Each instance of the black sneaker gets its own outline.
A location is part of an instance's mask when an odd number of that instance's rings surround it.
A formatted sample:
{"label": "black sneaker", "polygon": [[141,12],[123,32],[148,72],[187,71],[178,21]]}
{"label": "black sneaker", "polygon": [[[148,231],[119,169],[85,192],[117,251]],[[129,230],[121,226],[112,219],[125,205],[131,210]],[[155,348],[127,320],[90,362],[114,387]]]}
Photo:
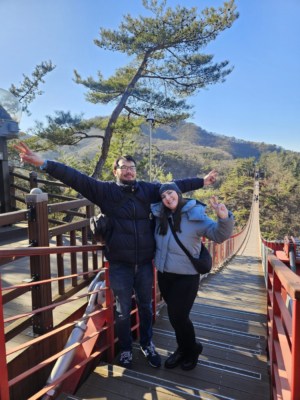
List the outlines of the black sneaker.
{"label": "black sneaker", "polygon": [[197,366],[198,360],[199,355],[202,353],[203,347],[201,343],[196,343],[195,347],[193,352],[188,355],[185,356],[181,364],[181,368],[186,371],[194,369]]}
{"label": "black sneaker", "polygon": [[130,351],[122,351],[119,358],[118,365],[120,365],[122,367],[130,369],[132,368],[132,352]]}
{"label": "black sneaker", "polygon": [[157,368],[161,366],[161,360],[160,355],[156,352],[154,344],[151,342],[148,346],[144,347],[140,347],[142,352],[146,358],[147,358],[148,362],[152,367]]}

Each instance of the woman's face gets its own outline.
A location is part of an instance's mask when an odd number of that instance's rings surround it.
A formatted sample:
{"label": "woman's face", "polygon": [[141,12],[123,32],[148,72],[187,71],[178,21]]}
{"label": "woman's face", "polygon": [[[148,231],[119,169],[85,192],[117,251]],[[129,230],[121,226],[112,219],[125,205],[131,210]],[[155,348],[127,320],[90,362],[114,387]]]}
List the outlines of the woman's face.
{"label": "woman's face", "polygon": [[164,206],[168,208],[173,211],[177,208],[179,200],[179,197],[177,192],[173,190],[165,190],[167,191],[163,192],[161,196]]}

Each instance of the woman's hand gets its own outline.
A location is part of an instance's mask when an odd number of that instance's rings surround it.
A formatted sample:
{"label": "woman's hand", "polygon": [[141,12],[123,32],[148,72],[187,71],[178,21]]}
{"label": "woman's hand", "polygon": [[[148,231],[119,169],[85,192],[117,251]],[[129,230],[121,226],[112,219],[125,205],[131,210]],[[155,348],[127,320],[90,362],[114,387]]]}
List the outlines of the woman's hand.
{"label": "woman's hand", "polygon": [[43,164],[45,160],[36,153],[35,153],[23,142],[18,143],[20,144],[15,144],[14,147],[15,148],[19,151],[19,155],[21,160],[21,162],[25,162],[36,166],[40,166]]}
{"label": "woman's hand", "polygon": [[210,199],[210,203],[211,207],[215,210],[217,216],[222,219],[228,218],[228,210],[224,204],[218,202],[218,198],[216,196],[212,196]]}

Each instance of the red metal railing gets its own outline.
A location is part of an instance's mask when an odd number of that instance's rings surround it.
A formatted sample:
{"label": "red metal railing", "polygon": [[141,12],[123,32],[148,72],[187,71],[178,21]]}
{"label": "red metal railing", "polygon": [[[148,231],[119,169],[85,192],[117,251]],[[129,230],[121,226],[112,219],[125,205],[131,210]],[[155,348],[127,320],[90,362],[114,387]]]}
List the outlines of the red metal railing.
{"label": "red metal railing", "polygon": [[[0,399],[9,399],[8,375],[8,373],[6,359],[6,348],[5,344],[4,323],[3,307],[2,300],[2,291],[1,289],[0,302],[0,331],[1,329],[0,336],[0,368],[1,372],[0,377]],[[1,278],[0,280],[0,290],[1,288]]]}
{"label": "red metal railing", "polygon": [[270,364],[272,399],[296,400],[300,400],[300,382],[297,376],[299,374],[300,360],[300,277],[293,272],[289,267],[275,256],[276,253],[281,254],[284,244],[283,240],[269,242],[262,239],[262,255],[267,291],[268,342],[269,360]]}
{"label": "red metal railing", "polygon": [[[90,346],[90,355],[85,350],[86,358],[80,362],[85,365],[93,359],[93,346],[99,335],[107,335],[111,338],[113,335],[113,327],[114,323],[113,312],[113,302],[107,285],[106,287],[98,290],[106,291],[105,301],[105,305],[100,307],[96,307],[92,314],[85,318],[87,326],[93,324],[92,334],[87,330],[85,335],[80,343],[74,344],[68,349],[56,351],[52,355],[48,348],[51,347],[51,340],[56,341],[59,336],[66,338],[75,325],[80,321],[80,317],[67,322],[62,325],[54,326],[53,329],[41,334],[36,338],[29,340],[18,346],[8,346],[5,350],[5,328],[15,321],[36,315],[41,315],[54,309],[68,305],[68,309],[71,303],[84,299],[85,304],[87,296],[94,295],[94,291],[88,293],[85,291],[60,302],[52,302],[46,306],[29,311],[12,317],[4,318],[3,313],[2,300],[4,291],[11,291],[14,287],[7,287],[2,289],[0,299],[1,308],[0,319],[1,330],[0,335],[0,344],[1,354],[6,354],[6,357],[1,357],[1,372],[0,377],[1,399],[4,400],[22,398],[23,395],[27,398],[38,399],[41,395],[62,382],[67,383],[67,378],[70,373],[70,368],[66,376],[62,374],[58,380],[53,382],[42,390],[38,391],[39,395],[33,395],[31,398],[28,393],[32,387],[42,386],[39,384],[31,385],[30,383],[34,375],[38,381],[44,373],[40,375],[36,374],[45,368],[44,375],[47,376],[52,367],[54,361],[75,347],[82,347]],[[41,254],[63,254],[80,252],[92,252],[99,251],[102,247],[98,245],[89,245],[85,246],[69,246],[37,248],[2,248],[0,251],[0,257],[15,256],[24,256],[35,257]],[[38,357],[35,365],[31,365],[30,362],[23,366],[18,364],[16,360],[21,355],[17,355],[10,363],[9,361],[14,355],[26,350],[30,353],[30,349],[38,349],[31,352],[33,360],[37,352],[43,352],[46,356],[43,360]],[[42,285],[49,285],[49,281],[54,283],[58,278],[18,285],[18,288],[28,286],[32,288],[37,287],[41,290]],[[112,360],[113,354],[113,347],[110,348],[106,355],[108,359]],[[99,270],[93,270],[78,275],[95,275]],[[106,343],[101,348],[97,350],[97,354],[109,349]],[[105,280],[108,281],[107,271],[107,267],[102,268],[106,275]],[[64,279],[70,279],[72,276],[65,276]],[[108,343],[115,343],[111,339]],[[72,376],[72,381],[74,385],[74,376]],[[20,390],[23,392],[20,398]],[[78,377],[78,370],[75,371]],[[81,348],[79,353],[83,353]],[[107,343],[106,338],[103,342]],[[14,364],[12,368],[10,364]]]}

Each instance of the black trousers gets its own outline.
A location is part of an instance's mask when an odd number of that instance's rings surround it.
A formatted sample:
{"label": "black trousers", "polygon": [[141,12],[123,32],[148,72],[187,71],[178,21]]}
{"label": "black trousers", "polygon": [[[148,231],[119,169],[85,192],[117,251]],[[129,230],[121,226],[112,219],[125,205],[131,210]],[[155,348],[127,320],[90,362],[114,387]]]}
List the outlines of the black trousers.
{"label": "black trousers", "polygon": [[185,275],[163,272],[165,273],[158,272],[157,276],[158,278],[158,283],[162,296],[166,303],[169,319],[171,324],[174,329],[179,350],[187,354],[189,354],[193,352],[196,343],[194,327],[192,322],[189,317],[190,312],[197,294],[200,278],[200,274],[192,275]]}

